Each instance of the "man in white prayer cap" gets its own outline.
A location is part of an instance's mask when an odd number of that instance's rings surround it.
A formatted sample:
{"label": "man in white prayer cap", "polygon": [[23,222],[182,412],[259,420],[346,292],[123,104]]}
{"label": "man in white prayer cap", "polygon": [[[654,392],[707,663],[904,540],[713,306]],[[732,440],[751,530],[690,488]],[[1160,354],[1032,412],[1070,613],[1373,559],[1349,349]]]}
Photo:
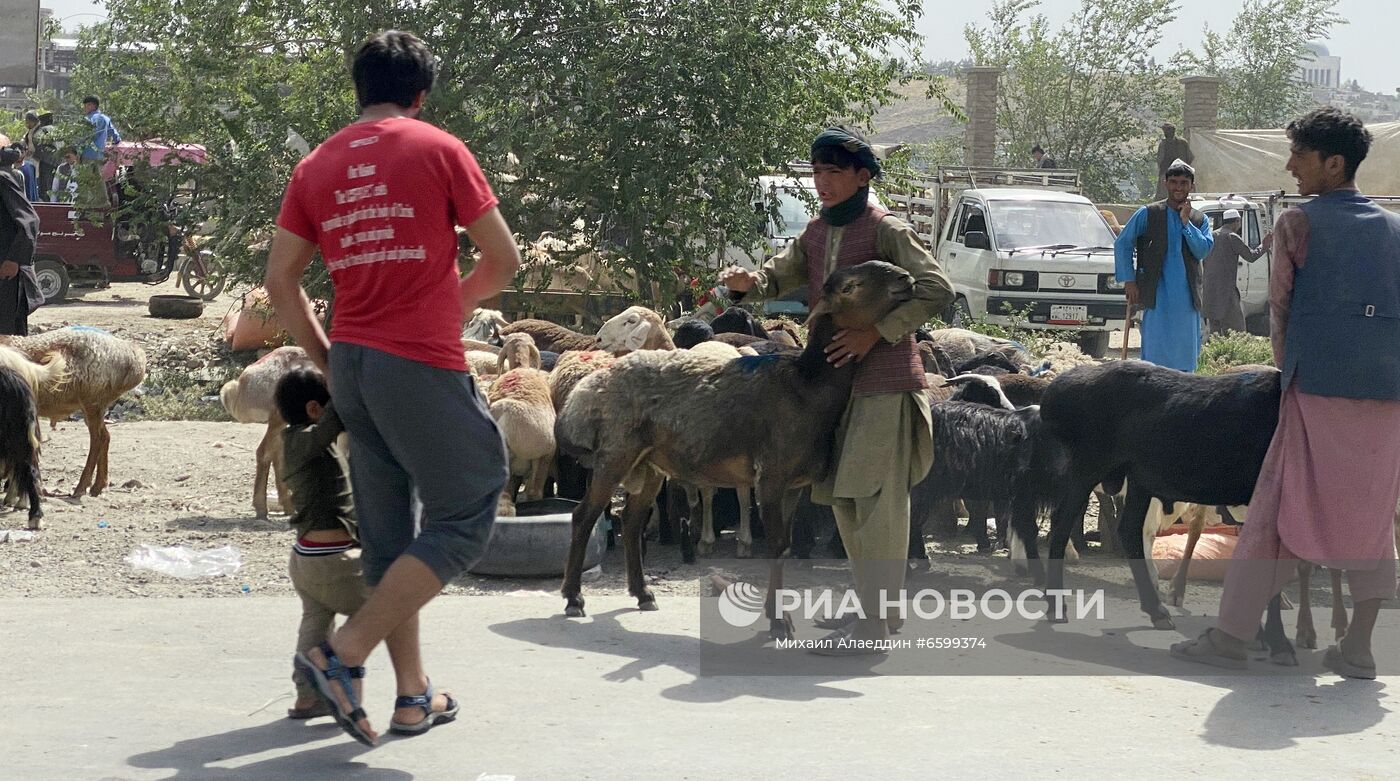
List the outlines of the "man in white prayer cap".
{"label": "man in white prayer cap", "polygon": [[1221,226],[1213,232],[1214,245],[1203,261],[1201,309],[1209,334],[1220,334],[1230,331],[1245,332],[1246,324],[1237,283],[1238,270],[1243,261],[1254,262],[1268,250],[1272,242],[1272,234],[1265,237],[1260,248],[1251,247],[1241,236],[1241,213],[1235,209],[1228,209],[1223,213]]}

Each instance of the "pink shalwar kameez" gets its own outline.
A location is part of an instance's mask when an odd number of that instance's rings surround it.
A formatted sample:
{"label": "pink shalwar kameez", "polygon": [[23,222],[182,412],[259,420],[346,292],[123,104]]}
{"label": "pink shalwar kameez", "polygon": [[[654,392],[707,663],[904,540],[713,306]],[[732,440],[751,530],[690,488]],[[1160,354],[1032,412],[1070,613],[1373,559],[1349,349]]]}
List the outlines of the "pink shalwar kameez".
{"label": "pink shalwar kameez", "polygon": [[[1397,594],[1396,555],[1393,524],[1400,491],[1400,402],[1323,396],[1300,393],[1295,382],[1283,391],[1278,427],[1268,450],[1224,585],[1217,628],[1239,639],[1253,638],[1268,601],[1292,579],[1299,559],[1346,571],[1353,600],[1392,599]],[[1295,270],[1304,266],[1307,256],[1309,232],[1307,216],[1299,209],[1289,209],[1276,225],[1270,288],[1274,363],[1282,367]]]}

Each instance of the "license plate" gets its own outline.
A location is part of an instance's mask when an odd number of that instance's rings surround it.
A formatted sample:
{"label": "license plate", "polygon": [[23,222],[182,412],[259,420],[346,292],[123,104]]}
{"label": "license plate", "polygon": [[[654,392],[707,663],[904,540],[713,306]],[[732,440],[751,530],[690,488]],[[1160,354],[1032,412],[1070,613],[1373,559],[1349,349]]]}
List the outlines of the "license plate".
{"label": "license plate", "polygon": [[1049,322],[1053,324],[1084,324],[1088,319],[1087,306],[1052,305],[1050,309]]}

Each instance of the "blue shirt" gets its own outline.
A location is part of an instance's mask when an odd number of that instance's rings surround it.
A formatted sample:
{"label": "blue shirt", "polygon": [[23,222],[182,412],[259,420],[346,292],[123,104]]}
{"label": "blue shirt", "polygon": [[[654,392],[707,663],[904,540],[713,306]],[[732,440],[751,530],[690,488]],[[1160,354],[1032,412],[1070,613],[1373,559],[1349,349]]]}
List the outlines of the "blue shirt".
{"label": "blue shirt", "polygon": [[[1189,288],[1182,248],[1183,240],[1196,258],[1206,257],[1214,244],[1209,230],[1181,220],[1176,209],[1168,208],[1166,217],[1167,246],[1161,278],[1158,283],[1155,308],[1143,310],[1141,333],[1141,356],[1144,361],[1188,372],[1196,370],[1201,342],[1200,317],[1193,302]],[[1127,223],[1115,242],[1115,277],[1120,283],[1135,281],[1136,272],[1134,258],[1136,243],[1147,228],[1147,210],[1145,206],[1139,209]]]}
{"label": "blue shirt", "polygon": [[94,132],[81,152],[82,160],[104,160],[106,146],[110,143],[121,143],[122,138],[109,117],[99,111],[94,111],[86,116],[93,128]]}

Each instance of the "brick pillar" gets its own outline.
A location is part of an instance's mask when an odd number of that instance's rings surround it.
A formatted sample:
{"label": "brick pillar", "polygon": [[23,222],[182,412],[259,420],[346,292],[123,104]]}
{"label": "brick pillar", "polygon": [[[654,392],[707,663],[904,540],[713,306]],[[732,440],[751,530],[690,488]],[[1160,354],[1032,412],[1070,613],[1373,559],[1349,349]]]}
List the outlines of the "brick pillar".
{"label": "brick pillar", "polygon": [[1212,76],[1189,76],[1181,79],[1184,89],[1183,135],[1190,142],[1192,130],[1212,131],[1218,129],[1219,90],[1222,79]]}
{"label": "brick pillar", "polygon": [[967,116],[964,147],[966,164],[970,166],[990,166],[994,164],[996,146],[998,95],[999,78],[1004,69],[996,66],[976,66],[968,69],[966,75],[966,99],[965,112]]}

